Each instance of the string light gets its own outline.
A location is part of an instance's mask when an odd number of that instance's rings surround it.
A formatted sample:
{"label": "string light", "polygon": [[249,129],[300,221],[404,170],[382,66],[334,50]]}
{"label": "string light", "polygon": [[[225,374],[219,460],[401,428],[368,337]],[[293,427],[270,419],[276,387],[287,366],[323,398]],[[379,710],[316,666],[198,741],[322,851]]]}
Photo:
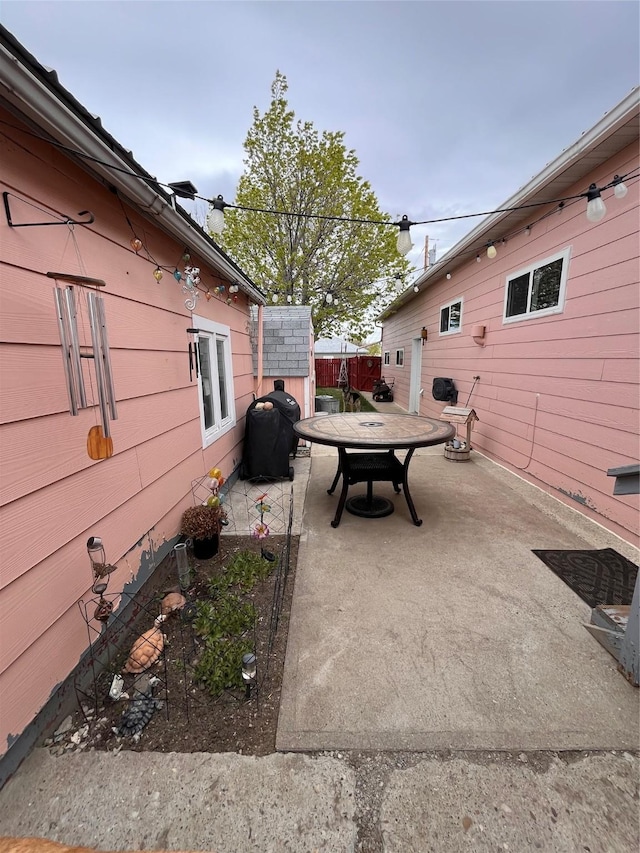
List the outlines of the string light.
{"label": "string light", "polygon": [[587,206],[586,215],[588,220],[593,223],[596,223],[602,220],[606,214],[606,207],[601,197],[601,192],[595,183],[592,183],[587,193]]}
{"label": "string light", "polygon": [[163,272],[162,270],[159,266],[154,270],[153,275],[157,282],[160,282],[163,277]]}
{"label": "string light", "polygon": [[397,250],[401,255],[406,256],[413,247],[413,243],[411,241],[410,228],[414,223],[408,220],[408,216],[404,215],[398,225],[399,229],[396,242]]}
{"label": "string light", "polygon": [[625,197],[628,193],[628,189],[619,175],[614,175],[613,182],[614,194],[616,198],[621,199]]}
{"label": "string light", "polygon": [[446,279],[449,280],[451,280],[452,276],[451,273],[447,273],[446,275]]}
{"label": "string light", "polygon": [[222,195],[218,195],[218,197],[210,202],[212,206],[207,219],[207,224],[211,233],[220,234],[223,232],[225,222],[224,215],[224,211],[225,207],[229,206],[224,200]]}
{"label": "string light", "polygon": [[480,254],[477,254],[476,257],[476,262],[479,263],[481,262],[481,258]]}
{"label": "string light", "polygon": [[494,259],[497,255],[497,251],[492,241],[488,245],[486,254],[489,259]]}
{"label": "string light", "polygon": [[[159,181],[149,174],[140,174],[132,172],[131,168],[120,167],[72,148],[42,135],[14,125],[9,121],[0,119],[0,123],[26,135],[43,140],[54,146],[75,156],[103,166],[116,172],[120,172],[170,190],[175,193],[175,186],[189,185],[188,197],[204,201],[213,207],[210,217],[217,211],[211,230],[215,233],[221,233],[216,230],[224,220],[224,211],[227,207],[242,210],[308,218],[402,227],[402,232],[407,231],[409,226],[438,223],[521,210],[554,204],[562,208],[565,202],[587,197],[587,206],[593,199],[588,196],[594,191],[601,192],[612,187],[617,198],[624,198],[626,188],[624,178],[637,177],[637,172],[615,177],[611,182],[600,188],[593,184],[588,191],[562,198],[530,203],[507,208],[500,208],[493,210],[413,222],[409,222],[407,217],[403,216],[400,222],[333,216],[248,207],[227,203],[220,194],[214,200],[190,191],[196,188],[189,182],[181,182],[174,184]],[[185,264],[191,257],[185,256]],[[405,243],[408,238],[402,237]],[[403,222],[408,226],[404,229]]]}
{"label": "string light", "polygon": [[132,249],[136,252],[140,251],[141,248],[142,250],[143,245],[142,241],[137,237],[134,236],[131,240],[130,243]]}

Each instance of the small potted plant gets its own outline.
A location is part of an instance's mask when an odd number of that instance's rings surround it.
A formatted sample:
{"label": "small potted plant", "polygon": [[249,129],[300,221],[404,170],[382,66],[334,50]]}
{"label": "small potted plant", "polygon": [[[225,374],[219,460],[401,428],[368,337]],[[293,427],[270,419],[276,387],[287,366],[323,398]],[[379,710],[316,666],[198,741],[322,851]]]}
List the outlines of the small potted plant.
{"label": "small potted plant", "polygon": [[[227,516],[219,494],[220,487],[224,481],[220,469],[213,469],[209,472],[210,480],[208,486],[212,494],[203,504],[188,508],[183,514],[181,524],[181,534],[192,539],[194,556],[198,559],[209,559],[217,554],[219,546],[219,536],[222,525],[226,523]],[[212,477],[214,473],[220,476]]]}
{"label": "small potted plant", "polygon": [[183,514],[181,525],[181,534],[192,539],[194,556],[198,559],[209,559],[217,554],[219,545],[219,536],[223,511],[221,507],[212,507],[203,505],[188,508]]}

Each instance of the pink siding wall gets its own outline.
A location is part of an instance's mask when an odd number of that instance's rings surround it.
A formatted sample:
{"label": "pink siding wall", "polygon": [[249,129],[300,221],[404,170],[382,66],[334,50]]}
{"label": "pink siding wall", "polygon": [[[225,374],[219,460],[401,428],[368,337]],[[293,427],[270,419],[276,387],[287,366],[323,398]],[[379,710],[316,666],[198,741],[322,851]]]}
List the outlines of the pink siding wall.
{"label": "pink siding wall", "polygon": [[[85,545],[90,534],[104,539],[108,559],[118,567],[109,584],[113,592],[136,577],[142,565],[154,565],[157,549],[177,535],[182,511],[192,502],[190,482],[218,464],[228,476],[240,460],[245,413],[254,389],[246,296],[229,306],[221,298],[200,299],[196,312],[231,328],[237,425],[204,451],[202,447],[197,384],[189,380],[186,328],[192,324],[180,286],[169,272],[158,284],[144,249],[136,256],[129,244],[132,234],[117,197],[52,148],[6,128],[0,140],[1,189],[65,216],[87,208],[95,214],[94,224],[71,231],[66,227],[1,228],[0,339],[0,612],[0,694],[2,702],[0,755],[25,727],[77,663],[87,644],[87,633],[76,602],[90,591],[91,575]],[[52,292],[55,282],[44,275],[48,270],[99,277],[108,284],[103,290],[119,417],[112,425],[114,457],[100,462],[91,461],[86,452],[86,436],[98,419],[94,407],[70,418]],[[158,264],[182,267],[183,247],[126,207],[136,232]],[[40,221],[47,216],[11,198],[14,222]],[[222,281],[194,255],[204,285],[214,287]],[[80,338],[89,343],[85,295],[81,294]],[[87,390],[93,400],[95,381],[86,369]]]}
{"label": "pink siding wall", "polygon": [[[466,405],[475,374],[481,377],[470,400],[480,419],[474,429],[474,447],[634,543],[638,544],[638,496],[613,497],[613,479],[606,476],[606,469],[639,461],[639,292],[638,182],[630,183],[628,195],[620,201],[607,192],[607,215],[598,225],[586,220],[583,200],[533,226],[530,236],[521,233],[499,247],[496,259],[474,259],[454,271],[449,282],[444,276],[428,285],[411,303],[384,322],[383,349],[391,351],[392,365],[382,369],[386,376],[395,376],[395,400],[408,409],[411,368],[411,341],[425,324],[429,340],[421,350],[421,385],[425,390],[419,413],[437,417],[444,405],[432,399],[431,389],[434,376],[452,377],[459,392],[458,405]],[[565,308],[561,314],[506,324],[502,323],[506,275],[571,246]],[[637,146],[631,146],[564,194],[580,193],[592,181],[601,185],[638,166]],[[459,297],[463,298],[462,332],[458,334],[439,336],[439,307]],[[475,343],[470,330],[474,324],[486,325],[485,346]],[[394,367],[395,349],[405,347],[405,367]]]}

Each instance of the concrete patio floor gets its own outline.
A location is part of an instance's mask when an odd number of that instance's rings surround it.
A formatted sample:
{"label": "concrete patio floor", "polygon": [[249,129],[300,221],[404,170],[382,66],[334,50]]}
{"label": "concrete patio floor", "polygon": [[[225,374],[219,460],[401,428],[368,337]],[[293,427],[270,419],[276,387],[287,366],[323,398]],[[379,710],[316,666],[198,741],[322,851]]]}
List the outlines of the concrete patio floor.
{"label": "concrete patio floor", "polygon": [[[330,527],[338,497],[326,495],[338,459],[335,450],[313,446],[311,455],[295,459],[296,478],[269,489],[274,506],[285,507],[293,494],[293,533],[301,535],[277,740],[280,753],[259,758],[233,754],[123,752],[75,752],[58,757],[37,748],[0,793],[0,836],[38,836],[104,850],[196,850],[223,853],[427,853],[517,851],[630,853],[638,849],[638,694],[617,671],[614,661],[583,627],[591,610],[531,552],[532,548],[614,548],[637,563],[638,554],[631,546],[477,454],[465,465],[445,461],[440,447],[418,451],[410,469],[411,489],[423,526],[412,525],[405,502],[384,483],[376,488],[394,499],[395,513],[374,521],[345,513],[337,530]],[[233,532],[247,532],[254,498],[248,484],[239,482],[231,497]]]}
{"label": "concrete patio floor", "polygon": [[[395,496],[390,483],[376,484],[376,492],[394,499],[395,513],[382,519],[364,519],[344,512],[338,529],[330,528],[338,497],[326,495],[337,465],[336,449],[314,445],[304,514],[277,738],[278,750],[359,749],[410,750],[452,749],[549,750],[637,748],[638,744],[638,694],[617,671],[615,661],[584,629],[591,609],[532,553],[531,549],[584,549],[612,547],[636,561],[637,555],[631,546],[506,470],[476,454],[469,463],[449,463],[440,446],[417,451],[410,465],[410,487],[423,526],[413,526],[403,495]],[[350,495],[366,489],[364,484],[350,488]]]}

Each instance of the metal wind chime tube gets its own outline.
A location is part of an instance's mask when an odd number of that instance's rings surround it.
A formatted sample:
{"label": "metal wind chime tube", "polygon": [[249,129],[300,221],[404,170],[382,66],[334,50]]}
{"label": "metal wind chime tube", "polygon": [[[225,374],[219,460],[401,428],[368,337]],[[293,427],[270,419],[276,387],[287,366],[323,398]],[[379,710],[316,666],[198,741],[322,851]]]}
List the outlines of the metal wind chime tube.
{"label": "metal wind chime tube", "polygon": [[56,287],[54,293],[59,333],[62,347],[63,365],[66,379],[70,413],[74,416],[78,415],[78,410],[87,406],[81,363],[81,357],[77,329],[75,300],[73,288],[69,287],[64,289]]}
{"label": "metal wind chime tube", "polygon": [[98,393],[103,429],[103,433],[106,438],[110,437],[109,416],[107,405],[104,365],[102,354],[96,300],[95,294],[89,293],[87,296],[93,351],[93,355]]}
{"label": "metal wind chime tube", "polygon": [[117,414],[106,330],[103,299],[91,291],[87,295],[93,352],[95,370],[104,437],[110,437],[109,412],[112,420],[117,419]]}

